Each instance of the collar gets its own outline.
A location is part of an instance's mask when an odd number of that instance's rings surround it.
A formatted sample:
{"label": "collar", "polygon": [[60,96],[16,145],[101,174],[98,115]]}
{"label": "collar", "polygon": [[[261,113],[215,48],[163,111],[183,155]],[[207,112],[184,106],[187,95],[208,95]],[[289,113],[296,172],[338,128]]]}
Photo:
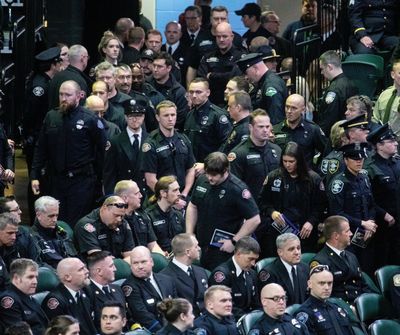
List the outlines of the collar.
{"label": "collar", "polygon": [[80,291],[76,291],[71,289],[65,285],[64,286],[75,300],[76,294],[78,292]]}
{"label": "collar", "polygon": [[188,272],[189,266],[186,265],[179,261],[174,257],[172,260],[172,264],[173,263],[183,271],[186,273]]}
{"label": "collar", "polygon": [[104,286],[106,285],[102,285],[97,282],[91,278],[90,277],[91,282],[96,286],[102,291],[103,290],[103,286]]}
{"label": "collar", "polygon": [[236,277],[239,277],[243,271],[235,260],[235,257],[232,257],[232,261],[235,267]]}
{"label": "collar", "polygon": [[200,31],[200,27],[196,32],[192,32],[188,30],[187,31],[189,37],[189,39],[191,35],[194,35],[194,39],[196,39]]}
{"label": "collar", "polygon": [[342,251],[344,250],[340,250],[332,246],[327,242],[326,241],[326,245],[330,248],[340,257],[340,255],[341,251]]}
{"label": "collar", "polygon": [[166,50],[167,52],[169,47],[173,48],[172,49],[172,52],[173,54],[178,47],[179,47],[180,43],[179,39],[177,42],[171,45],[167,43],[166,43],[165,47],[166,45]]}
{"label": "collar", "polygon": [[132,131],[129,127],[126,127],[126,128],[128,135],[129,139],[131,139],[134,134],[138,134],[139,136],[139,140],[142,136],[142,128],[139,128],[141,129],[137,132],[136,133]]}

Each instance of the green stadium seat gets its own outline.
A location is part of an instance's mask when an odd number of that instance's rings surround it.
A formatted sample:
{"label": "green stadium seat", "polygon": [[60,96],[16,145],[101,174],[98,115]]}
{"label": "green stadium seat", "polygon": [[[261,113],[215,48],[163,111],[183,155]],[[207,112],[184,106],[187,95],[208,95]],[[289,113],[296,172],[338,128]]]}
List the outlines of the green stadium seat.
{"label": "green stadium seat", "polygon": [[114,259],[114,264],[116,268],[115,277],[115,279],[116,281],[120,279],[125,279],[130,276],[131,272],[131,268],[129,264],[125,261],[123,259],[115,258]]}
{"label": "green stadium seat", "polygon": [[264,267],[273,262],[276,258],[277,257],[270,257],[262,259],[261,260],[257,262],[255,266],[256,268],[257,273],[259,273]]}
{"label": "green stadium seat", "polygon": [[309,265],[309,264],[316,254],[317,253],[302,253],[301,258],[301,262],[305,263],[305,264]]}
{"label": "green stadium seat", "polygon": [[394,317],[394,311],[392,306],[389,301],[379,294],[373,293],[365,293],[355,299],[355,304],[358,315],[360,320],[365,328],[375,321],[381,319],[390,319]]}
{"label": "green stadium seat", "polygon": [[367,285],[373,293],[376,293],[381,294],[381,293],[379,289],[376,285],[372,278],[366,273],[364,272],[362,272],[362,276]]}
{"label": "green stadium seat", "polygon": [[400,273],[400,266],[396,265],[388,265],[376,270],[375,275],[380,291],[380,292],[385,298],[390,299],[390,294],[389,292],[391,283],[393,279],[394,274],[399,273]]}
{"label": "green stadium seat", "polygon": [[50,291],[56,287],[60,282],[54,270],[51,269],[47,267],[39,267],[38,272],[38,283],[36,292],[39,293],[45,291]]}
{"label": "green stadium seat", "polygon": [[153,261],[154,264],[153,269],[154,272],[159,272],[167,266],[169,261],[168,261],[166,257],[159,253],[152,252],[151,254]]}
{"label": "green stadium seat", "polygon": [[40,305],[41,305],[46,296],[49,294],[49,291],[45,291],[37,293],[33,295],[32,294],[32,298]]}
{"label": "green stadium seat", "polygon": [[370,325],[369,330],[370,334],[373,335],[396,335],[400,334],[400,324],[397,322],[393,320],[378,320],[376,321]]}
{"label": "green stadium seat", "polygon": [[285,311],[287,313],[293,316],[294,318],[296,314],[301,305],[302,304],[294,304],[289,306],[288,306]]}
{"label": "green stadium seat", "polygon": [[253,326],[260,318],[263,315],[263,311],[259,310],[255,310],[245,315],[244,315],[239,319],[237,323],[237,327],[241,335],[247,335],[249,331]]}

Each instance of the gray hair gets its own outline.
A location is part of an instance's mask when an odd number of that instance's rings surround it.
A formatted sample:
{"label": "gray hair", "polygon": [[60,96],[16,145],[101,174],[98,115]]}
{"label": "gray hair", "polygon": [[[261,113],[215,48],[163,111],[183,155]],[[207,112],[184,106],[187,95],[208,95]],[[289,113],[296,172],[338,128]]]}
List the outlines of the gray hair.
{"label": "gray hair", "polygon": [[59,206],[60,202],[56,199],[50,196],[42,196],[36,200],[34,204],[35,208],[35,212],[39,212],[38,211],[42,212],[46,212],[48,207],[53,206]]}
{"label": "gray hair", "polygon": [[87,49],[83,46],[78,44],[74,45],[72,45],[69,49],[68,53],[70,62],[73,63],[79,61],[82,54],[87,53]]}
{"label": "gray hair", "polygon": [[18,222],[14,216],[10,213],[1,213],[0,216],[0,231],[3,231],[7,226],[8,225],[18,226]]}
{"label": "gray hair", "polygon": [[294,235],[296,234],[290,233],[286,233],[279,235],[276,240],[276,243],[277,249],[282,249],[286,243],[290,240],[295,240],[300,241],[298,237],[298,236]]}
{"label": "gray hair", "polygon": [[113,74],[113,76],[116,76],[116,67],[115,67],[110,63],[106,61],[99,63],[95,68],[96,79],[98,75],[99,70],[100,71],[106,71],[111,70]]}

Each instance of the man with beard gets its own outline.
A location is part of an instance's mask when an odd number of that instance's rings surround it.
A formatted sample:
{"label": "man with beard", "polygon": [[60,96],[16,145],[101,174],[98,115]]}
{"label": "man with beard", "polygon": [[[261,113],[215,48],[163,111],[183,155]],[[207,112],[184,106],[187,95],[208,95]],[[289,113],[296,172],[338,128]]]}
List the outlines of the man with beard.
{"label": "man with beard", "polygon": [[[294,35],[296,30],[307,26],[315,24],[317,20],[317,0],[302,0],[302,14],[300,20],[290,23],[287,27],[282,35],[283,38],[290,41],[294,40]],[[299,36],[296,41],[300,41]],[[302,36],[301,40],[305,40]],[[304,36],[305,33],[301,34]]]}
{"label": "man with beard", "polygon": [[79,102],[81,95],[81,89],[75,81],[66,81],[61,85],[59,94],[60,102],[59,109],[53,109],[46,115],[35,150],[31,174],[31,184],[34,195],[40,194],[40,186],[39,179],[44,172],[49,179],[49,194],[61,202],[60,219],[67,222],[73,226],[79,218],[89,212],[93,202],[92,195],[94,191],[97,173],[99,181],[101,178],[105,144],[105,133],[103,124],[93,113],[79,106]]}
{"label": "man with beard", "polygon": [[92,335],[96,333],[93,318],[94,311],[90,298],[88,286],[90,285],[89,271],[83,262],[77,258],[65,258],[57,265],[57,274],[61,283],[46,296],[42,303],[42,307],[49,319],[50,320],[59,315],[71,315],[79,320],[80,328],[80,334],[85,335]]}

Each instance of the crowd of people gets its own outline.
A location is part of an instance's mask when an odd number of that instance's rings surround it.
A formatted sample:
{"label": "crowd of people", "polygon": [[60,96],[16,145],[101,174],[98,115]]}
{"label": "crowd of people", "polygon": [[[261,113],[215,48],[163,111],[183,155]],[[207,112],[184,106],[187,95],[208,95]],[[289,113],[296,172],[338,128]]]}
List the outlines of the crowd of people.
{"label": "crowd of people", "polygon": [[[303,62],[318,62],[322,77],[328,84],[319,101],[310,101],[305,78],[294,92],[289,79],[278,72],[293,61],[291,52],[297,29],[317,23],[317,0],[303,0],[301,19],[288,25],[282,37],[278,36],[280,22],[276,11],[263,12],[256,3],[248,3],[235,12],[248,30],[242,37],[233,31],[228,19],[228,9],[222,6],[210,7],[211,1],[187,7],[178,21],[168,22],[163,33],[146,25],[146,31],[128,18],[119,19],[113,31],[106,31],[98,45],[100,63],[89,66],[89,55],[85,46],[60,44],[35,55],[35,70],[28,79],[23,125],[25,153],[30,180],[28,191],[31,223],[21,221],[21,210],[14,196],[0,197],[0,332],[8,334],[120,335],[127,330],[143,329],[156,334],[239,335],[236,321],[253,310],[263,310],[248,334],[354,334],[347,309],[328,300],[332,296],[351,306],[359,295],[372,291],[365,278],[384,265],[400,265],[400,159],[398,155],[400,65],[398,32],[391,21],[397,2],[374,0],[373,9],[362,0],[351,1],[348,13],[352,32],[349,45],[354,53],[395,52],[390,71],[394,85],[384,89],[375,102],[361,94],[342,71],[339,32],[322,30],[322,55],[310,50]],[[1,190],[14,179],[13,144],[1,130]],[[60,283],[39,302],[33,298],[38,284],[38,267],[45,267],[56,273]],[[115,282],[115,258],[128,262],[132,273],[122,281]],[[400,274],[394,274],[391,286],[391,304],[400,312]],[[155,253],[170,260],[161,272],[153,271]],[[324,0],[321,9],[332,12],[337,4]],[[314,255],[309,264],[301,262],[303,251]],[[285,313],[287,306],[301,305],[292,315]],[[375,14],[382,11],[389,12],[382,22]]]}

